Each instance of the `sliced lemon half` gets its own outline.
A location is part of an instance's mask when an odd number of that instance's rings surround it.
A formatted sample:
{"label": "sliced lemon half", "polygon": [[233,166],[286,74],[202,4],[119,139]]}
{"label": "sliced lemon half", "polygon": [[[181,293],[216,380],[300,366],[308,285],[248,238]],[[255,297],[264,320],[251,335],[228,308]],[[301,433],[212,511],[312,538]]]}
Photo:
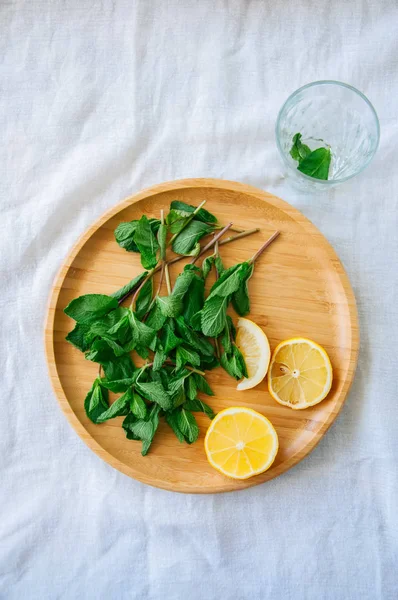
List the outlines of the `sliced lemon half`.
{"label": "sliced lemon half", "polygon": [[330,391],[333,377],[330,360],[326,352],[320,345],[306,338],[293,338],[280,343],[276,348],[272,357],[268,375],[268,386],[271,396],[280,404],[296,409],[303,409],[314,405],[322,401]]}
{"label": "sliced lemon half", "polygon": [[237,323],[237,327],[236,344],[244,357],[249,377],[240,381],[237,386],[237,390],[245,390],[253,388],[263,380],[267,372],[271,354],[268,339],[265,333],[257,324],[250,320],[245,318],[240,318]]}
{"label": "sliced lemon half", "polygon": [[271,422],[261,414],[251,409],[243,407],[231,407],[220,412],[213,420],[206,434],[205,441],[205,450],[209,463],[223,474],[234,479],[246,479],[266,471],[273,463],[278,450],[278,436]]}

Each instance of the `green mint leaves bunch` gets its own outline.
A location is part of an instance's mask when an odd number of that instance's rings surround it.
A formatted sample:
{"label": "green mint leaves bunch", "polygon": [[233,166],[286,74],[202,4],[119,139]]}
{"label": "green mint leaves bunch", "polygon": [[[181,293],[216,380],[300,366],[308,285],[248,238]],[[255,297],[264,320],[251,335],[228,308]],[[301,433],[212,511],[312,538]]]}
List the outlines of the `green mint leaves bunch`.
{"label": "green mint leaves bunch", "polygon": [[[120,246],[130,252],[139,252],[144,271],[112,295],[88,294],[72,300],[64,310],[75,322],[75,327],[65,338],[82,352],[86,359],[99,364],[99,372],[84,402],[86,414],[93,423],[100,424],[116,417],[124,417],[122,425],[128,439],[142,441],[142,455],[147,455],[162,417],[181,442],[194,443],[200,434],[194,413],[201,412],[211,418],[215,417],[213,411],[200,395],[214,395],[205,377],[206,371],[220,365],[235,379],[247,376],[244,360],[235,343],[235,329],[226,308],[231,305],[240,316],[250,311],[248,282],[253,272],[255,260],[270,241],[250,260],[224,270],[218,247],[259,230],[240,231],[236,236],[220,239],[232,224],[223,227],[212,214],[203,208],[203,203],[196,207],[174,200],[166,217],[161,210],[160,219],[149,219],[144,215],[138,220],[120,224],[115,231],[115,238]],[[188,256],[192,257],[177,277],[172,287],[168,266]],[[218,278],[205,298],[205,281],[213,268]],[[194,263],[211,247],[215,252],[203,260],[201,268]],[[200,240],[212,233],[214,237],[201,248]],[[162,294],[162,282],[166,280],[167,294]],[[171,250],[178,256],[168,260],[167,255]],[[121,305],[131,295],[130,306]],[[110,403],[110,393],[119,395]],[[159,276],[156,287],[153,278],[157,272]],[[146,363],[138,365],[139,357]]]}
{"label": "green mint leaves bunch", "polygon": [[301,143],[302,134],[296,133],[292,139],[293,144],[290,153],[292,159],[299,162],[297,169],[301,172],[311,177],[323,180],[328,180],[331,158],[331,149],[329,148],[321,147],[313,151],[305,144]]}

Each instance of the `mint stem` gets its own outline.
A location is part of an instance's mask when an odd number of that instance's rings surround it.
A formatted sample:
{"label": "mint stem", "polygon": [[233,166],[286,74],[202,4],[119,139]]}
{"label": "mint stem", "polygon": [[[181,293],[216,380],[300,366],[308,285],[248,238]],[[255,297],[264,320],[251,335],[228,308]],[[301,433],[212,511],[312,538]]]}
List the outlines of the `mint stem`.
{"label": "mint stem", "polygon": [[[258,232],[261,230],[259,228],[255,228],[253,229],[241,231],[238,235],[232,236],[230,236],[230,237],[220,241],[218,245],[223,245],[248,236]],[[232,227],[230,231],[233,231]]]}
{"label": "mint stem", "polygon": [[[219,241],[219,246],[233,242],[236,240],[241,239],[247,236],[251,235],[260,231],[259,227],[254,229],[246,230],[238,234]],[[168,265],[171,265],[186,259],[186,256],[177,256],[167,262]],[[119,300],[119,305],[131,295],[137,288],[136,287],[132,289],[121,298]],[[161,270],[162,266],[158,264],[158,266],[154,268],[153,272],[150,276],[157,272]],[[210,249],[215,242],[214,237],[207,249]],[[232,230],[231,228],[228,229]]]}
{"label": "mint stem", "polygon": [[163,262],[161,267],[161,271],[159,280],[158,287],[155,297],[159,295],[161,290],[161,288],[163,281],[165,270],[165,265],[168,263]]}
{"label": "mint stem", "polygon": [[[246,231],[240,228],[235,227],[231,226],[233,227],[230,227],[230,231],[238,233],[243,233]],[[215,226],[215,229],[221,230],[224,226],[222,225],[217,225],[219,226]],[[209,225],[213,225],[212,223],[208,223]]]}
{"label": "mint stem", "polygon": [[196,373],[200,375],[205,376],[206,374],[205,372],[197,369],[188,365],[185,365],[185,368],[190,371],[194,373]]}
{"label": "mint stem", "polygon": [[[186,365],[183,367],[190,371],[201,375],[204,376],[205,376],[206,373],[203,371],[196,369],[195,368],[188,365]],[[176,366],[176,363],[169,359],[166,359],[165,363],[174,366]]]}
{"label": "mint stem", "polygon": [[[214,250],[216,257],[220,256],[219,255],[219,244],[218,239],[215,243]],[[220,275],[216,265],[215,266],[215,274],[216,282],[219,278],[219,274]]]}
{"label": "mint stem", "polygon": [[232,226],[232,222],[227,225],[213,237],[213,239],[207,244],[204,247],[199,253],[198,255],[191,260],[191,264],[193,264],[209,249],[215,245],[215,244],[224,233]]}
{"label": "mint stem", "polygon": [[214,339],[215,345],[216,355],[219,360],[220,358],[220,351],[218,339],[216,336]]}
{"label": "mint stem", "polygon": [[[206,374],[205,372],[197,369],[188,365],[186,365],[183,367],[194,373],[201,374],[199,375],[205,376]],[[151,362],[147,363],[142,367],[141,368],[142,371],[148,368],[153,366],[154,362]],[[169,359],[167,359],[163,362],[172,366],[176,366],[176,363]],[[141,374],[140,372],[139,377]]]}
{"label": "mint stem", "polygon": [[257,259],[273,241],[279,236],[280,232],[276,231],[259,249],[248,262],[249,264],[253,264]]}
{"label": "mint stem", "polygon": [[166,261],[165,266],[165,271],[166,283],[168,294],[169,295],[171,295],[172,290],[171,289],[170,275],[169,272],[168,264]]}

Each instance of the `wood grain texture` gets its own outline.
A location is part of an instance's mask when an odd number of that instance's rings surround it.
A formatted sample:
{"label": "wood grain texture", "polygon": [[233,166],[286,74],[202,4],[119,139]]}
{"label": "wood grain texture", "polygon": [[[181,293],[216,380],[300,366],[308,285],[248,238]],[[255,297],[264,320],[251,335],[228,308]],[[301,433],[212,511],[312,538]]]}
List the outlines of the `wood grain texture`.
{"label": "wood grain texture", "polygon": [[[93,451],[118,470],[145,483],[173,491],[193,493],[212,493],[238,490],[264,482],[283,473],[305,457],[319,441],[340,411],[353,380],[357,359],[359,339],[355,298],[341,263],[332,248],[322,235],[301,213],[285,202],[265,192],[244,184],[214,179],[189,179],[160,184],[145,190],[125,200],[102,216],[80,239],[62,265],[50,294],[45,340],[50,377],[61,408],[78,434]],[[261,326],[267,334],[272,349],[282,340],[296,336],[308,337],[321,344],[329,354],[334,369],[334,380],[331,392],[325,401],[310,409],[295,411],[277,404],[269,395],[265,380],[253,390],[238,392],[234,381],[220,368],[208,373],[208,379],[216,395],[208,401],[216,411],[235,405],[243,405],[255,409],[269,418],[276,428],[280,442],[280,449],[271,470],[249,480],[237,481],[223,477],[207,463],[203,447],[204,435],[209,422],[205,416],[198,416],[201,432],[200,440],[192,445],[180,444],[165,424],[161,424],[149,455],[145,458],[140,455],[140,443],[127,440],[121,427],[121,417],[100,425],[91,424],[84,413],[83,400],[97,373],[99,366],[84,359],[83,355],[63,339],[74,323],[62,311],[73,298],[86,293],[112,293],[142,271],[138,254],[124,252],[114,241],[113,231],[120,222],[138,218],[144,213],[149,217],[158,217],[161,208],[166,209],[173,198],[197,205],[205,199],[207,209],[216,214],[222,224],[233,220],[235,225],[246,229],[260,227],[259,233],[222,247],[222,256],[226,266],[248,259],[277,228],[282,234],[260,258],[249,285],[252,307],[249,317]],[[173,281],[184,263],[171,267]]]}

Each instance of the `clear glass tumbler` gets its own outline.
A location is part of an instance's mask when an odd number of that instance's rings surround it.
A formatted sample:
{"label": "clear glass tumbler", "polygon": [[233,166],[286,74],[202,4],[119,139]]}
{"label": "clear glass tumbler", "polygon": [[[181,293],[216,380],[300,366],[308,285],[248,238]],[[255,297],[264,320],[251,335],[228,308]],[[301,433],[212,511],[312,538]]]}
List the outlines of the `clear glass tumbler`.
{"label": "clear glass tumbler", "polygon": [[[317,81],[301,87],[286,100],[279,113],[276,125],[276,139],[278,148],[293,184],[309,191],[321,191],[329,189],[357,175],[371,162],[379,144],[380,128],[377,115],[371,103],[360,91],[349,85],[335,81]],[[329,178],[325,180],[314,178],[297,170],[298,163],[291,157],[292,139],[296,133],[302,134],[302,142],[312,150],[321,147],[330,148],[332,157],[329,172]]]}

